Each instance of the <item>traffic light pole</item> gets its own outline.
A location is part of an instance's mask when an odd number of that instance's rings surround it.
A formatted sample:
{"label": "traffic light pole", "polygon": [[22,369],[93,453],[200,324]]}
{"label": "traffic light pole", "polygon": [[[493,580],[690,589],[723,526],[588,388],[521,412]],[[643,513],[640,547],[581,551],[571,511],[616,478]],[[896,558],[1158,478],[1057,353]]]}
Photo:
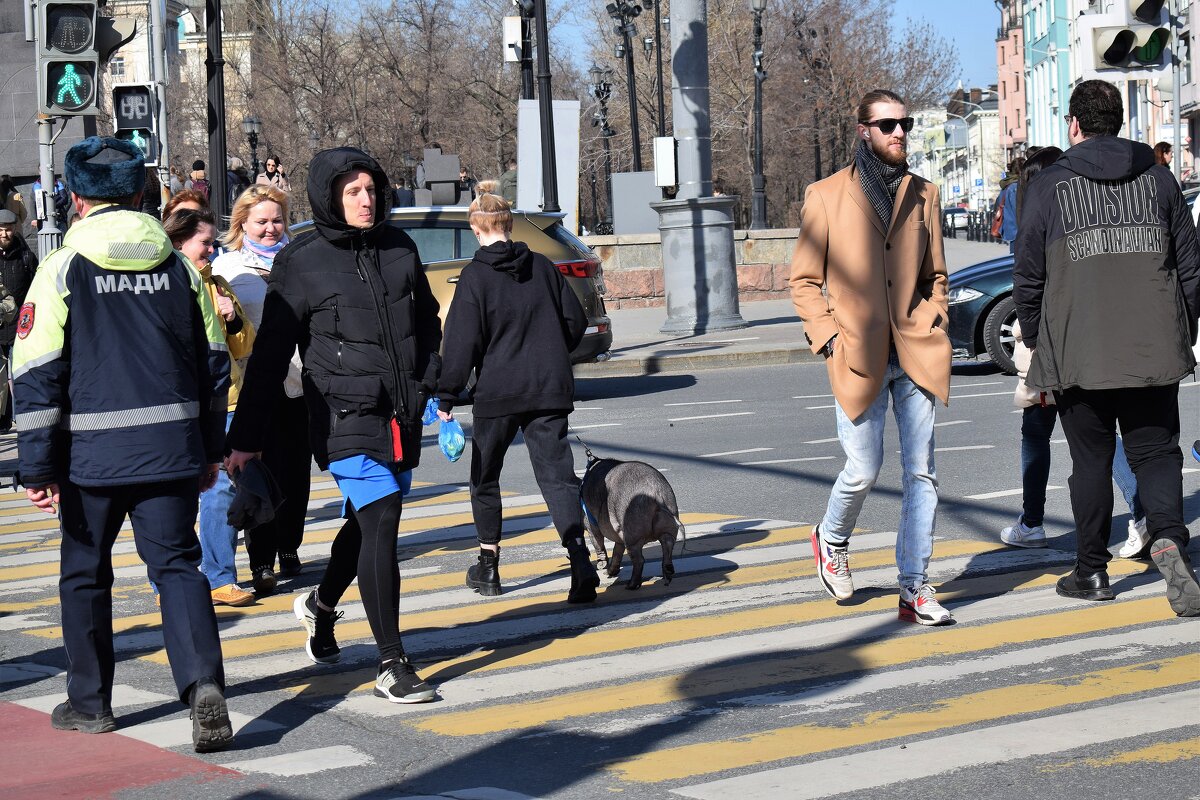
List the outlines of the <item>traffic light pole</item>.
{"label": "traffic light pole", "polygon": [[221,0],[207,0],[206,6],[207,82],[207,120],[209,141],[208,158],[210,192],[209,203],[221,227],[229,211],[227,204],[225,111],[224,102],[223,70],[224,66],[221,31]]}
{"label": "traffic light pole", "polygon": [[[166,94],[168,79],[165,55],[166,44],[165,40],[164,5],[156,0],[150,0],[151,21],[150,38],[152,73],[152,80],[155,86],[155,112],[157,116],[157,129],[158,146],[157,161],[160,178],[166,177],[170,163],[169,154],[167,119]],[[164,180],[164,185],[169,185],[168,181]]]}
{"label": "traffic light pole", "polygon": [[1181,182],[1182,151],[1181,134],[1180,128],[1182,121],[1180,110],[1182,104],[1181,91],[1181,66],[1179,54],[1179,14],[1182,10],[1180,0],[1175,0],[1170,17],[1172,25],[1172,40],[1174,44],[1171,50],[1172,72],[1172,86],[1173,90],[1172,99],[1173,133],[1172,154],[1172,169],[1177,182]]}
{"label": "traffic light pole", "polygon": [[40,114],[38,118],[40,195],[35,198],[35,210],[44,213],[38,231],[38,242],[39,260],[43,260],[62,244],[62,231],[58,229],[53,194],[55,183],[53,150],[54,146],[53,129],[55,118]]}
{"label": "traffic light pole", "polygon": [[543,211],[554,213],[561,211],[558,195],[555,139],[553,113],[546,0],[535,0],[535,17],[537,44],[537,91],[540,113],[543,192]]}

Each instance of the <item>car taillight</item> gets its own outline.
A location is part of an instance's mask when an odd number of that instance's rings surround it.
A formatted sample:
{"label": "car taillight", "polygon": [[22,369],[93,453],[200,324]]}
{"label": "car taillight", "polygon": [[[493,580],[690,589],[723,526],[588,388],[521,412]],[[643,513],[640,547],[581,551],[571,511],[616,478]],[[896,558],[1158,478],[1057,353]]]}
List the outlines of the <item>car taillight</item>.
{"label": "car taillight", "polygon": [[562,274],[568,277],[587,278],[591,278],[595,277],[600,266],[600,260],[585,260],[557,262],[556,265]]}

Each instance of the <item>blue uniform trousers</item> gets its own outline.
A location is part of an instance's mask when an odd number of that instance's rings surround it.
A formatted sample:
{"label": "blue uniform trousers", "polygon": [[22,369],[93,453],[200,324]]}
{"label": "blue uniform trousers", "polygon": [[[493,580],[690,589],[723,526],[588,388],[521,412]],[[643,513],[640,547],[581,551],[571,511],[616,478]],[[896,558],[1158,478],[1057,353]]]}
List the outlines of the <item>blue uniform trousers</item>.
{"label": "blue uniform trousers", "polygon": [[211,677],[224,687],[221,649],[208,581],[198,568],[202,553],[194,526],[198,503],[198,478],[112,487],[82,487],[66,482],[60,483],[62,543],[59,581],[63,636],[68,662],[68,697],[75,711],[92,714],[110,710],[115,664],[112,618],[112,547],[126,516],[131,520],[136,548],[160,594],[163,639],[180,699],[186,702],[189,689],[200,678]]}

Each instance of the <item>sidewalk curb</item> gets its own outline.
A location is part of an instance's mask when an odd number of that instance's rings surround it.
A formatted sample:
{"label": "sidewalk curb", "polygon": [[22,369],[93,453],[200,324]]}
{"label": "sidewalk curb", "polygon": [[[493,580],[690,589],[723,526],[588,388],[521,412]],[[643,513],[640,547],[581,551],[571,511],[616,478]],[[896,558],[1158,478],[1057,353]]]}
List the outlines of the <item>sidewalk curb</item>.
{"label": "sidewalk curb", "polygon": [[579,378],[616,377],[638,377],[656,374],[673,373],[747,366],[779,365],[818,361],[822,360],[807,347],[793,347],[768,350],[697,354],[691,355],[656,355],[614,358],[607,361],[574,365],[574,377]]}

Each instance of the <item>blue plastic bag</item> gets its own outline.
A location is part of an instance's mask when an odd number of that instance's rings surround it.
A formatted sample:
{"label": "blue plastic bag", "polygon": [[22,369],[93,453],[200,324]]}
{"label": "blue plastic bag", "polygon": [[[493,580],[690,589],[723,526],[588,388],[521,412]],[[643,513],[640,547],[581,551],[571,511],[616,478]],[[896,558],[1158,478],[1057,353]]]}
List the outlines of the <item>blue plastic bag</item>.
{"label": "blue plastic bag", "polygon": [[437,412],[439,405],[439,400],[435,397],[430,397],[427,402],[422,417],[422,425],[427,426],[433,424],[438,418]]}
{"label": "blue plastic bag", "polygon": [[461,426],[456,419],[440,422],[439,433],[439,446],[450,462],[457,462],[465,449],[465,435]]}

